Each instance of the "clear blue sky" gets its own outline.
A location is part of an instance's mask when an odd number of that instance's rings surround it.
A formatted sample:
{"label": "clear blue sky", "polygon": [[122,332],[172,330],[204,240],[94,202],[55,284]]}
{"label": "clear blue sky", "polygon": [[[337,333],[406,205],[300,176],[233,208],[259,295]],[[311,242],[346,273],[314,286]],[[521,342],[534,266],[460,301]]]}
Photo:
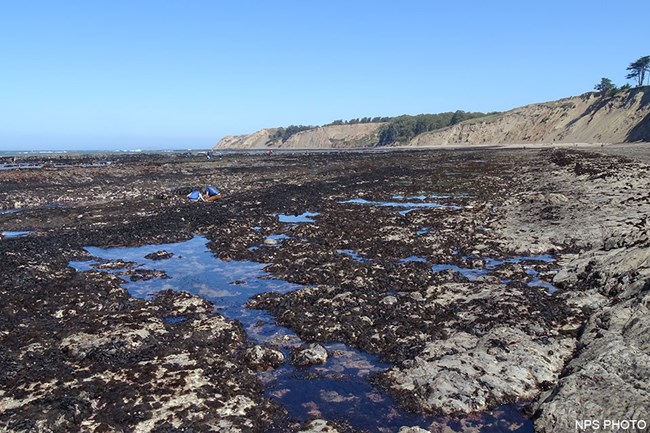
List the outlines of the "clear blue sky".
{"label": "clear blue sky", "polygon": [[619,1],[498,1],[332,1],[104,0],[18,1],[0,0],[0,150],[37,149],[97,149],[208,148],[224,135],[247,133],[261,128],[294,124],[324,124],[336,119],[455,111],[500,111],[531,103],[552,100],[589,91],[603,77],[609,77],[618,85],[624,84],[627,65],[650,51],[647,20],[650,15],[650,0]]}

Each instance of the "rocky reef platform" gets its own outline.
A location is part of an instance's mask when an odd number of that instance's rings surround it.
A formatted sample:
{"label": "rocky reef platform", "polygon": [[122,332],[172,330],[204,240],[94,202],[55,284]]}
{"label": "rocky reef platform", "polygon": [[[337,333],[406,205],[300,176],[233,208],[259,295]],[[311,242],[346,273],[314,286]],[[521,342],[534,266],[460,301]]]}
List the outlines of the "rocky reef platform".
{"label": "rocky reef platform", "polygon": [[[580,420],[650,420],[650,222],[650,167],[636,157],[650,152],[638,147],[626,158],[624,147],[602,153],[571,149],[289,153],[269,155],[149,155],[32,157],[0,172],[0,430],[15,432],[84,431],[103,432],[278,431],[510,431],[574,432]],[[255,293],[246,304],[250,310],[261,310],[305,344],[286,357],[277,345],[255,341],[241,320],[230,318],[208,297],[182,290],[162,290],[141,298],[128,291],[125,282],[164,279],[166,273],[112,261],[85,271],[70,265],[93,258],[87,247],[130,247],[187,241],[198,235],[206,239],[207,247],[219,261],[262,263],[267,277],[293,284],[296,290]],[[305,401],[305,416],[296,416],[268,386],[263,374],[289,363],[321,364],[338,355],[326,347],[334,342],[377,357],[386,366],[365,378],[376,394],[394,400],[395,407],[429,421],[384,428],[369,423],[367,429],[341,417],[331,419]],[[209,184],[219,187],[223,198],[215,203],[189,203],[186,193]],[[161,263],[178,257],[162,249],[147,258]],[[326,394],[332,404],[351,404],[352,396]],[[527,421],[507,421],[506,408],[515,408]],[[111,266],[130,270],[121,274],[107,272]],[[246,287],[242,279],[235,278],[228,285]]]}

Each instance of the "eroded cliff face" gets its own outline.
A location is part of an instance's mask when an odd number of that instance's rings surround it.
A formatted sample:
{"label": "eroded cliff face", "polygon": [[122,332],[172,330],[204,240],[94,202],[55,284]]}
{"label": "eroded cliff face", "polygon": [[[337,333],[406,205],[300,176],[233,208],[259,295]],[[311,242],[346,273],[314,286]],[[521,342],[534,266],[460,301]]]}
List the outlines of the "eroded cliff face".
{"label": "eroded cliff face", "polygon": [[285,142],[270,139],[276,129],[263,129],[252,134],[236,136],[226,136],[216,144],[216,149],[271,149],[284,148],[307,149],[330,148],[359,148],[376,146],[378,142],[379,131],[383,123],[366,123],[350,125],[331,125],[300,132],[292,136]]}
{"label": "eroded cliff face", "polygon": [[267,143],[272,141],[270,137],[276,129],[263,129],[254,133],[250,134],[234,136],[225,136],[218,142],[215,148],[222,149],[258,149],[267,147]]}
{"label": "eroded cliff face", "polygon": [[650,93],[642,89],[634,89],[623,94],[604,99],[593,93],[546,103],[529,105],[496,115],[472,120],[439,130],[422,134],[414,138],[409,144],[415,146],[455,144],[505,144],[548,143],[616,143],[630,141],[650,141]]}
{"label": "eroded cliff face", "polygon": [[[615,143],[641,141],[650,141],[650,87],[633,89],[610,98],[602,98],[597,94],[591,93],[550,102],[529,105],[491,116],[471,120],[446,128],[418,135],[406,143],[394,143],[394,145],[422,146],[490,144],[582,143]],[[357,148],[377,146],[382,122],[351,125],[333,125],[320,127],[293,135],[285,142],[270,139],[275,129],[263,129],[252,134],[225,137],[218,142],[216,149],[227,149],[293,148],[298,149],[331,148]]]}
{"label": "eroded cliff face", "polygon": [[379,131],[383,123],[364,123],[366,124],[344,125],[332,125],[318,128],[293,135],[284,143],[278,145],[278,147],[299,148],[346,148],[369,147],[376,146],[378,142]]}

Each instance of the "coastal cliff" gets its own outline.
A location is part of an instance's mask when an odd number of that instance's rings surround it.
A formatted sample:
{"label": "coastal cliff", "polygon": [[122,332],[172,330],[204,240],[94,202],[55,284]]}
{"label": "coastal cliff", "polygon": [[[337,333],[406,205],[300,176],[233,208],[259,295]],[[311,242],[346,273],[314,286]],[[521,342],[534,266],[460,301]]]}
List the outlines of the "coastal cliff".
{"label": "coastal cliff", "polygon": [[[408,146],[419,147],[449,145],[567,143],[612,143],[650,141],[650,87],[646,86],[629,90],[606,98],[593,92],[549,102],[528,105],[505,112],[467,120],[448,127],[419,134],[405,141],[392,142],[388,146]],[[251,134],[225,137],[216,144],[216,149],[236,149],[287,148],[291,149],[336,148],[358,148],[379,146],[379,137],[382,127],[387,123],[361,123],[348,125],[329,125],[311,129],[294,134],[285,141],[272,138],[275,128],[261,130]]]}
{"label": "coastal cliff", "polygon": [[496,115],[470,120],[447,128],[418,135],[408,145],[417,146],[455,144],[504,144],[549,143],[617,143],[650,140],[650,90],[639,88],[608,98],[601,98],[598,94],[592,93],[545,103],[529,105]]}
{"label": "coastal cliff", "polygon": [[219,149],[225,149],[296,148],[312,149],[325,148],[354,148],[371,147],[376,145],[378,141],[379,130],[384,123],[365,123],[352,125],[328,125],[296,133],[283,142],[272,137],[277,128],[263,129],[252,134],[233,136],[227,136],[220,140],[215,147]]}

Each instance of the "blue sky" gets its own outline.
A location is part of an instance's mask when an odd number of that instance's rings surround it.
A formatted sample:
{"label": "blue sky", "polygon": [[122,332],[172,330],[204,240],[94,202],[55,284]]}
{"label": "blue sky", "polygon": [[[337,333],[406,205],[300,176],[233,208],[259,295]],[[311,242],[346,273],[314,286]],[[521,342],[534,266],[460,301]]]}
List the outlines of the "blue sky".
{"label": "blue sky", "polygon": [[181,0],[0,1],[0,150],[47,149],[103,149],[208,148],[224,135],[248,133],[261,128],[297,124],[324,124],[336,119],[455,111],[500,111],[531,103],[547,101],[587,92],[604,76],[624,85],[627,65],[650,51],[646,20],[650,13],[648,0],[620,1],[433,1],[217,1]]}

